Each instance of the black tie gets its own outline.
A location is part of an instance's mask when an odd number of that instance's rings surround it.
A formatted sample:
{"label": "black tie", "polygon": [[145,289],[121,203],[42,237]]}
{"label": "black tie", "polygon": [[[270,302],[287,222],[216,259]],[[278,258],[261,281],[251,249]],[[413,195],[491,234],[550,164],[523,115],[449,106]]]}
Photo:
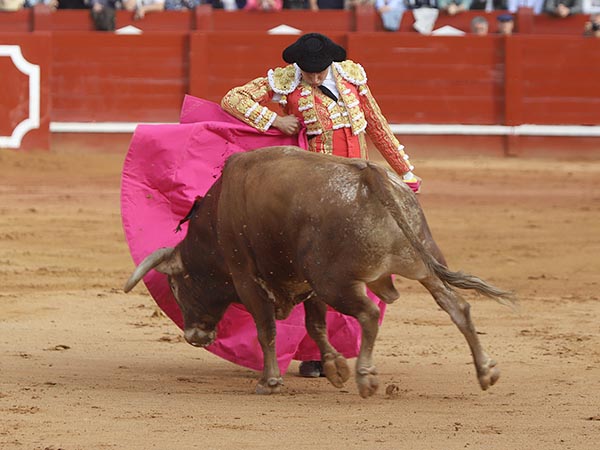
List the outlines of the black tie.
{"label": "black tie", "polygon": [[338,99],[333,92],[323,85],[319,85],[318,87],[321,91],[324,94],[331,99],[336,102],[338,101]]}

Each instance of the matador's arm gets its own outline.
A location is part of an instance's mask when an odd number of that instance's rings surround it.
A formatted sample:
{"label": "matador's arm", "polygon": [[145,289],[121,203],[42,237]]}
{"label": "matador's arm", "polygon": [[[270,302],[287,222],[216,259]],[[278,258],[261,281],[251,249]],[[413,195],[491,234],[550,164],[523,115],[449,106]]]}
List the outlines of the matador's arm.
{"label": "matador's arm", "polygon": [[371,139],[378,150],[390,165],[398,174],[402,175],[410,171],[414,168],[410,163],[408,155],[403,150],[404,146],[400,144],[392,132],[375,99],[366,84],[359,88],[361,108],[365,117],[367,123],[366,132]]}
{"label": "matador's arm", "polygon": [[221,106],[225,111],[247,124],[263,132],[267,131],[277,117],[278,114],[263,105],[267,103],[271,100],[274,94],[266,77],[260,77],[242,86],[231,89],[223,98],[221,102]]}

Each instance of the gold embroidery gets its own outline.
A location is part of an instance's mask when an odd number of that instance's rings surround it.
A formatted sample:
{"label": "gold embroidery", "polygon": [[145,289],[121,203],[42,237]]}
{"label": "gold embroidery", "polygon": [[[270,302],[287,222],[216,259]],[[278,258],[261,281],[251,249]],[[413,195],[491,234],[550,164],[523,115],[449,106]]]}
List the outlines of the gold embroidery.
{"label": "gold embroidery", "polygon": [[288,94],[296,89],[300,82],[300,73],[298,68],[294,64],[281,68],[277,68],[269,71],[268,76],[271,87],[274,92],[281,94]]}
{"label": "gold embroidery", "polygon": [[258,78],[242,86],[234,88],[227,93],[223,98],[221,104],[223,109],[245,123],[262,131],[266,131],[269,128],[276,116],[276,113],[268,109],[265,110],[261,104],[268,102],[270,92],[267,78]]}
{"label": "gold embroidery", "polygon": [[351,60],[346,60],[339,63],[334,63],[334,66],[342,77],[346,80],[357,86],[365,85],[367,81],[366,73],[361,65]]}
{"label": "gold embroidery", "polygon": [[365,86],[366,91],[365,95],[361,96],[361,106],[368,125],[366,132],[373,143],[380,153],[397,173],[401,175],[412,169],[412,167],[401,146],[391,130],[377,103],[367,87]]}
{"label": "gold embroidery", "polygon": [[330,155],[334,154],[333,153],[333,131],[326,131],[322,137],[322,147],[321,152]]}
{"label": "gold embroidery", "polygon": [[368,146],[366,140],[365,133],[360,133],[362,134],[358,135],[359,142],[360,154],[361,158],[365,159],[369,159],[368,154]]}
{"label": "gold embroidery", "polygon": [[[341,96],[342,101],[348,114],[348,121],[352,129],[353,135],[358,135],[364,131],[367,125],[367,122],[361,109],[359,101],[353,89],[348,88],[347,82],[337,70],[333,74],[337,74],[336,79],[336,85]],[[342,65],[344,63],[340,63],[338,66]]]}

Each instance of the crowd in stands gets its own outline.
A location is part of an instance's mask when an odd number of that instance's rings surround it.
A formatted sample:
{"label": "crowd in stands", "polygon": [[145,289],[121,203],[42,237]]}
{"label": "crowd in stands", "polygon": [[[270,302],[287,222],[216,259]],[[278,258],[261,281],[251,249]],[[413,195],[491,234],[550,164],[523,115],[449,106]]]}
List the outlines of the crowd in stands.
{"label": "crowd in stands", "polygon": [[[404,13],[410,9],[415,19],[414,29],[424,34],[429,34],[439,14],[456,15],[468,11],[482,11],[482,14],[471,19],[470,33],[480,35],[488,34],[489,23],[483,12],[506,11],[513,14],[521,7],[531,8],[535,14],[548,14],[561,19],[576,14],[590,14],[590,19],[586,22],[583,35],[600,37],[600,0],[0,0],[0,11],[14,11],[24,8],[29,8],[42,3],[53,9],[89,9],[97,30],[113,30],[115,25],[115,11],[120,9],[130,11],[136,19],[143,19],[147,13],[169,10],[191,10],[202,4],[210,4],[213,8],[229,10],[242,10],[279,11],[283,9],[306,10],[317,11],[323,9],[350,9],[359,4],[372,4],[381,17],[383,29],[387,31],[399,31]],[[499,34],[513,34],[514,20],[512,14],[497,15],[498,29]]]}
{"label": "crowd in stands", "polygon": [[[507,11],[514,13],[521,7],[531,8],[535,14],[547,14],[560,18],[582,13],[592,14],[590,18],[590,24],[594,21],[594,13],[600,13],[600,0],[374,0],[375,7],[381,16],[384,29],[388,31],[395,31],[399,29],[404,12],[411,9],[418,23],[418,15],[424,15],[421,10],[430,10],[428,21],[435,21],[440,12],[453,16],[466,11],[479,10],[489,12],[496,10]],[[482,15],[474,18],[471,23],[471,32],[480,35],[488,33],[489,25],[488,20]],[[499,16],[498,30],[502,34],[512,34],[514,23],[512,16],[508,14]],[[422,31],[416,27],[417,31]]]}

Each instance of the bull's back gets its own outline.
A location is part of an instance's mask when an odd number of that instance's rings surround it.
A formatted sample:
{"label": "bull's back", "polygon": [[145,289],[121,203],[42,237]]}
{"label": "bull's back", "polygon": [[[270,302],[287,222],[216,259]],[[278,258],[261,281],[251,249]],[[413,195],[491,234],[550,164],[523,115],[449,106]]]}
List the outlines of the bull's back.
{"label": "bull's back", "polygon": [[365,170],[370,170],[365,161],[314,154],[301,149],[286,147],[274,147],[237,155],[229,160],[224,170],[222,195],[219,207],[220,227],[230,254],[235,258],[248,247],[252,250],[247,255],[264,272],[277,272],[284,276],[302,276],[298,262],[308,254],[322,258],[323,262],[344,259],[346,264],[366,258],[378,259],[381,255],[373,255],[373,249],[383,252],[390,249],[399,236],[397,226],[384,206],[373,195],[365,181]]}
{"label": "bull's back", "polygon": [[228,209],[225,213],[234,220],[245,220],[247,226],[260,223],[262,228],[288,226],[294,229],[293,225],[309,218],[316,220],[333,220],[339,216],[346,217],[361,206],[361,199],[366,193],[360,171],[366,167],[366,161],[323,155],[312,153],[297,147],[270,147],[236,155],[228,160],[223,173],[223,192],[221,197]]}

